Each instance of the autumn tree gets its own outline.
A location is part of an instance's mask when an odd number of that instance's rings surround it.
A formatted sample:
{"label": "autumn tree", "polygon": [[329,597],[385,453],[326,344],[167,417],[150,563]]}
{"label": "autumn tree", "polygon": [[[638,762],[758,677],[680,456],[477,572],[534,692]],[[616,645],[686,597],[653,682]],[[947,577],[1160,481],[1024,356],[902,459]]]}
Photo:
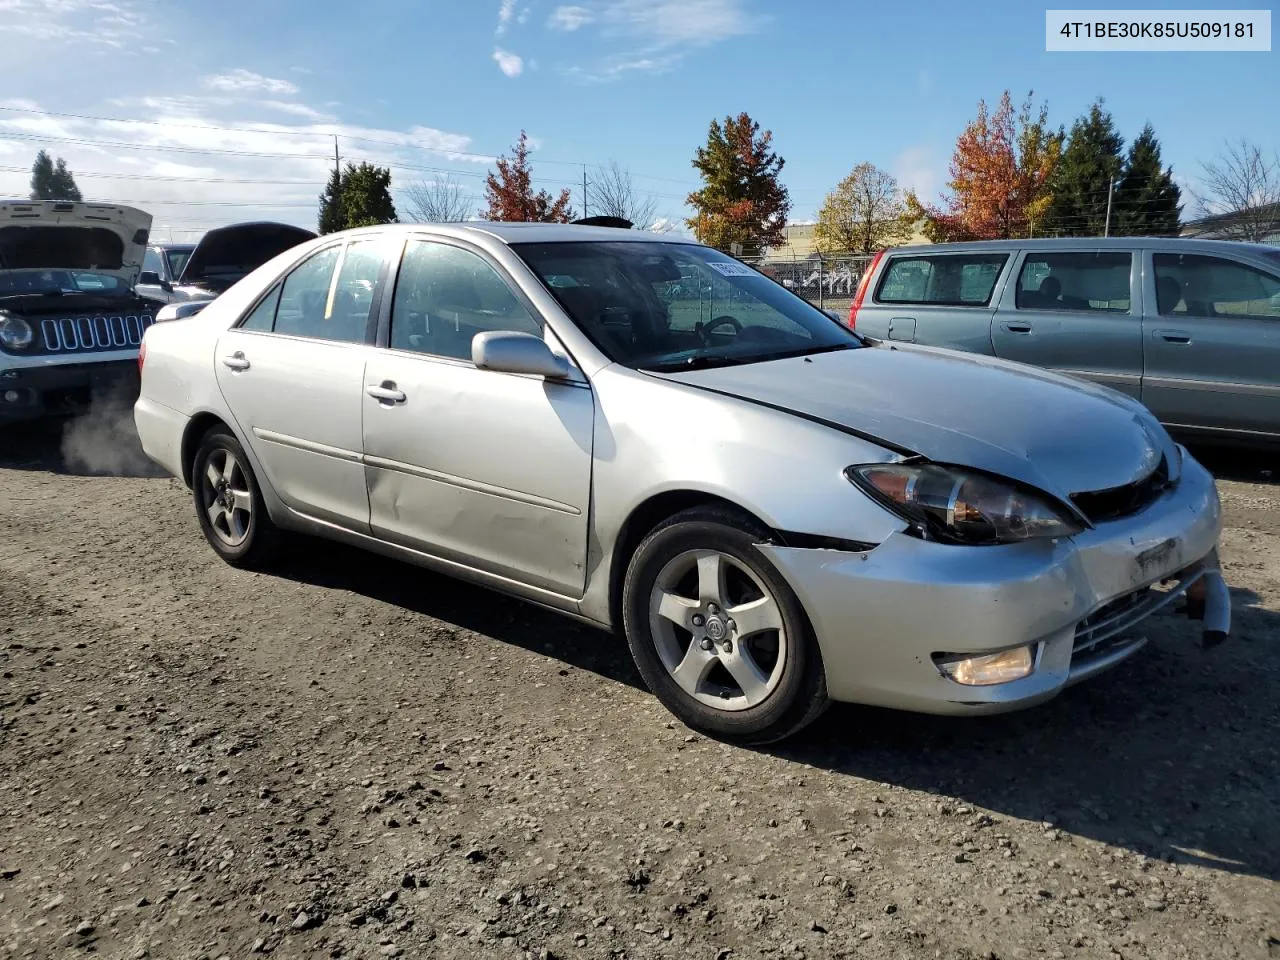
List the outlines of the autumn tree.
{"label": "autumn tree", "polygon": [[619,217],[630,222],[640,229],[649,229],[657,219],[657,200],[651,195],[642,193],[635,187],[631,175],[614,160],[606,166],[597,168],[592,177],[588,193],[590,213],[595,216]]}
{"label": "autumn tree", "polygon": [[448,175],[431,180],[412,183],[405,189],[406,206],[413,221],[424,223],[445,223],[467,221],[473,214],[472,201],[462,185]]}
{"label": "autumn tree", "polygon": [[1114,194],[1113,233],[1126,236],[1150,235],[1175,237],[1180,231],[1181,194],[1170,169],[1162,166],[1160,146],[1151,125],[1147,124],[1132,144],[1125,160],[1123,172]]}
{"label": "autumn tree", "polygon": [[855,167],[826,197],[820,210],[814,236],[816,248],[823,254],[848,252],[871,253],[882,248],[906,242],[913,233],[912,222],[897,180],[890,174],[869,163],[862,163]]}
{"label": "autumn tree", "polygon": [[1073,124],[1052,182],[1053,202],[1050,209],[1049,226],[1053,234],[1071,236],[1102,236],[1106,229],[1106,216],[1111,185],[1118,180],[1124,168],[1123,150],[1124,138],[1116,131],[1112,115],[1103,108],[1103,99],[1099,97]]}
{"label": "autumn tree", "polygon": [[567,223],[575,218],[570,205],[571,195],[569,189],[563,189],[555,199],[544,189],[534,194],[526,131],[522,130],[513,150],[512,158],[499,157],[496,163],[496,170],[489,173],[486,182],[485,195],[488,206],[480,215],[490,221]]}
{"label": "autumn tree", "polygon": [[759,124],[744,112],[735,117],[726,117],[723,125],[717,120],[712,120],[706,145],[697,149],[693,165],[700,173],[704,186],[687,197],[696,214],[686,221],[699,241],[722,250],[728,250],[740,244],[742,256],[757,256],[767,247],[781,245],[784,239],[784,229],[791,206],[788,191],[778,178],[785,161],[772,150],[772,132],[760,130]]}
{"label": "autumn tree", "polygon": [[1031,93],[1016,112],[1010,94],[1006,89],[995,112],[990,114],[984,100],[979,102],[977,116],[959,137],[950,167],[950,196],[943,196],[943,207],[922,204],[913,192],[906,197],[909,217],[924,217],[926,236],[935,241],[1017,238],[1034,234],[1040,227],[1053,200],[1049,186],[1062,151],[1063,133],[1050,131],[1045,106],[1033,111]]}
{"label": "autumn tree", "polygon": [[64,159],[60,157],[55,162],[46,151],[40,149],[33,164],[30,185],[30,200],[43,200],[81,201],[83,198],[71,172],[67,167]]}
{"label": "autumn tree", "polygon": [[1242,139],[1235,143],[1228,143],[1220,156],[1213,161],[1202,165],[1202,193],[1197,195],[1202,216],[1218,218],[1214,225],[1214,235],[1226,239],[1261,243],[1280,232],[1280,155],[1267,156],[1257,144]]}

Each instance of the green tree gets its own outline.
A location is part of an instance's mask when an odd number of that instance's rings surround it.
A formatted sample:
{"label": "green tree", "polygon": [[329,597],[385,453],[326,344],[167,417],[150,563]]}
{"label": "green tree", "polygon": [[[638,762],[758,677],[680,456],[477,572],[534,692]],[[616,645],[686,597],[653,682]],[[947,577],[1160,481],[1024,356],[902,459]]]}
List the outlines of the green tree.
{"label": "green tree", "polygon": [[348,162],[341,185],[342,208],[344,217],[344,229],[399,222],[390,192],[391,174],[390,169],[378,167],[363,161],[357,166]]}
{"label": "green tree", "polygon": [[1176,236],[1180,231],[1181,201],[1180,189],[1173,180],[1171,169],[1162,167],[1160,145],[1149,122],[1129,149],[1123,173],[1113,199],[1113,233],[1130,236],[1145,235]]}
{"label": "green tree", "polygon": [[72,172],[68,169],[64,160],[60,157],[55,162],[46,151],[40,150],[33,164],[30,185],[31,189],[30,200],[48,200],[81,201],[83,197],[74,179]]}
{"label": "green tree", "polygon": [[744,112],[735,117],[726,117],[723,125],[717,120],[712,119],[706,145],[697,149],[693,165],[701,175],[704,186],[689,196],[688,203],[695,208],[695,215],[686,221],[699,241],[725,251],[740,244],[742,256],[757,256],[767,247],[780,245],[791,204],[788,192],[778,179],[785,161],[772,150],[772,135]]}
{"label": "green tree", "polygon": [[320,205],[318,219],[318,232],[323,235],[339,231],[345,227],[345,221],[342,205],[342,177],[339,169],[336,165],[330,176],[323,193],[319,197]]}
{"label": "green tree", "polygon": [[816,247],[823,253],[857,252],[866,254],[890,246],[906,242],[912,235],[912,224],[897,181],[893,176],[869,163],[862,163],[855,167],[826,197],[820,210],[814,234]]}
{"label": "green tree", "polygon": [[1103,109],[1103,98],[1098,98],[1090,107],[1088,112],[1074,122],[1051,184],[1053,199],[1047,218],[1046,232],[1058,235],[1077,236],[1100,236],[1104,233],[1109,192],[1112,184],[1120,175],[1124,166],[1122,153],[1124,141],[1115,128],[1111,114]]}

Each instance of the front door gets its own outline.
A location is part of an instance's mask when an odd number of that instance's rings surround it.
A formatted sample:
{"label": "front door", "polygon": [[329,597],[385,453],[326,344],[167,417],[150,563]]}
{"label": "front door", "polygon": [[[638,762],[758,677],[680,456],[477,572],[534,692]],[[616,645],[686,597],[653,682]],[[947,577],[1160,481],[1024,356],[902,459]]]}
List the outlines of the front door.
{"label": "front door", "polygon": [[515,294],[496,265],[471,248],[434,240],[408,241],[395,285],[387,347],[371,353],[364,373],[364,449],[373,534],[463,565],[567,597],[579,597],[584,590],[595,399],[584,377],[570,382],[477,369],[471,361],[471,339],[480,332],[498,330],[545,334],[543,323],[533,307]]}
{"label": "front door", "polygon": [[1143,319],[1146,342],[1146,366],[1142,401],[1168,425],[1280,435],[1280,269],[1269,271],[1224,257],[1156,252],[1152,256],[1153,293]]}
{"label": "front door", "polygon": [[368,532],[368,500],[361,457],[363,385],[372,300],[384,261],[385,243],[370,239],[327,246],[299,264],[261,300],[242,322],[219,337],[215,359],[218,383],[243,436],[247,438],[271,486],[288,506],[302,513],[363,532]]}
{"label": "front door", "polygon": [[1023,257],[1014,282],[1007,287],[992,326],[992,346],[999,357],[1085,378],[1140,399],[1143,368],[1143,346],[1140,299],[1134,295],[1140,273],[1139,258],[1129,251],[1099,250],[1071,252],[1028,251]]}

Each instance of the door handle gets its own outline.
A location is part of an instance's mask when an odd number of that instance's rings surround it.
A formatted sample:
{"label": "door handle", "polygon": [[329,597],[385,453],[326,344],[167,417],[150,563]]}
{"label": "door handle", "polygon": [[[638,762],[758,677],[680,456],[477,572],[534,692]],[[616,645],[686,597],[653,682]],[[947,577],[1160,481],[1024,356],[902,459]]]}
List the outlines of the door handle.
{"label": "door handle", "polygon": [[1031,332],[1032,328],[1030,324],[1025,322],[1006,321],[1002,323],[1002,328],[1011,333],[1028,334]]}
{"label": "door handle", "polygon": [[1153,335],[1170,343],[1181,344],[1190,344],[1192,341],[1191,335],[1185,331],[1168,329],[1161,329],[1153,331]]}
{"label": "door handle", "polygon": [[242,351],[237,351],[229,356],[225,356],[222,360],[223,364],[229,368],[236,371],[242,371],[250,368],[250,363],[247,359]]}
{"label": "door handle", "polygon": [[396,404],[405,402],[406,394],[397,388],[393,381],[384,381],[380,384],[367,384],[366,393],[371,397],[377,399],[380,403],[389,404]]}

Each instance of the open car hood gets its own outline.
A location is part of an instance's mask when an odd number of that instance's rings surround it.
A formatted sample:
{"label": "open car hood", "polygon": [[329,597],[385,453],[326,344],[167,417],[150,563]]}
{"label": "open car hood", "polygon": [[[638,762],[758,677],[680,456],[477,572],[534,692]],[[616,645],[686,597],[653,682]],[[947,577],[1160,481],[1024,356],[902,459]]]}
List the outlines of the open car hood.
{"label": "open car hood", "polygon": [[140,271],[153,219],[150,214],[132,207],[84,202],[0,200],[0,273],[48,270],[85,271],[117,277],[132,288]]}
{"label": "open car hood", "polygon": [[178,281],[183,286],[198,286],[216,295],[224,291],[240,279],[281,253],[301,243],[316,238],[316,234],[306,229],[287,224],[271,222],[248,222],[212,229],[203,236],[188,260]]}

